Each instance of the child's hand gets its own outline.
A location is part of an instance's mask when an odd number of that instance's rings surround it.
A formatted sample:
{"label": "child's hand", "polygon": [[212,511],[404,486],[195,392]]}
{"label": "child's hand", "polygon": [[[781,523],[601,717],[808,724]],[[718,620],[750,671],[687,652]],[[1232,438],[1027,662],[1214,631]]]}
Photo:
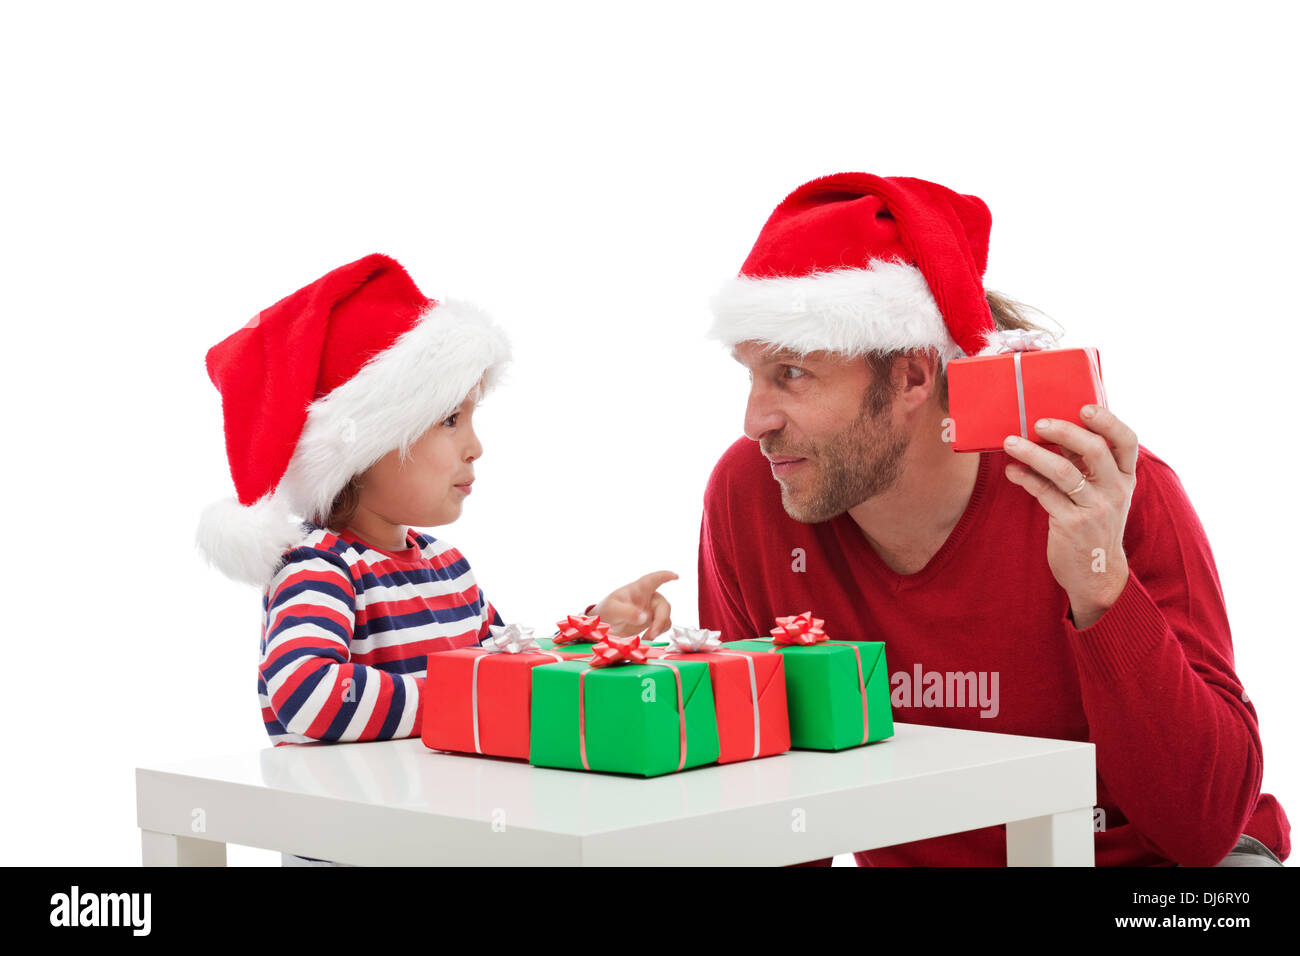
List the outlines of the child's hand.
{"label": "child's hand", "polygon": [[592,614],[599,616],[602,622],[608,623],[612,634],[619,637],[625,637],[645,630],[644,639],[648,642],[671,627],[669,603],[656,589],[679,576],[669,571],[659,571],[648,574],[629,584],[614,591],[594,607]]}

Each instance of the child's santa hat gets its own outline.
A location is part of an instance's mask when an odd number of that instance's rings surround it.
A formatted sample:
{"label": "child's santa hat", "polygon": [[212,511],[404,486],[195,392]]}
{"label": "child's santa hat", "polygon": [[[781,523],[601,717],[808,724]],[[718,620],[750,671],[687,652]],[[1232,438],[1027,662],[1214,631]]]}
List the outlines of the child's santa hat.
{"label": "child's santa hat", "polygon": [[937,350],[943,368],[951,358],[977,354],[986,346],[985,335],[996,329],[982,286],[992,217],[982,199],[911,177],[882,177],[865,173],[842,173],[823,177],[802,185],[781,202],[766,222],[738,277],[728,282],[713,299],[714,323],[711,333],[730,347],[747,340],[804,354],[821,350],[851,355],[929,347]]}
{"label": "child's santa hat", "polygon": [[292,515],[322,520],[346,483],[395,448],[407,449],[427,429],[451,415],[482,378],[485,392],[496,384],[510,356],[509,342],[497,324],[470,304],[425,298],[399,262],[378,253],[339,268],[274,304],[206,353],[208,375],[221,393],[227,454],[238,497],[215,502],[204,509],[196,539],[209,561],[228,577],[264,588],[286,551],[302,540],[302,528]]}

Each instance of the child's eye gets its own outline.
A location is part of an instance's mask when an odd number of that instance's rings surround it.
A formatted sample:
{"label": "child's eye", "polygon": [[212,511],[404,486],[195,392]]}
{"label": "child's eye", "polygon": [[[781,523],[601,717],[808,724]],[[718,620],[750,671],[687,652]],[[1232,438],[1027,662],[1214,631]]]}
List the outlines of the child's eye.
{"label": "child's eye", "polygon": [[460,413],[458,412],[443,420],[442,425],[450,427],[455,427]]}

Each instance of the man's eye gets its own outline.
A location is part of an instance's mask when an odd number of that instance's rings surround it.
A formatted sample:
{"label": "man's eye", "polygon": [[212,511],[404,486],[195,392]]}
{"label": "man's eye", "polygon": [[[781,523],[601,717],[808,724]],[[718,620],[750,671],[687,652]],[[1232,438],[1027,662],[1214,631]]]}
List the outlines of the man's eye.
{"label": "man's eye", "polygon": [[790,373],[797,373],[797,375],[793,375],[787,376],[792,378],[797,377],[801,377],[807,374],[806,371],[800,368],[792,366],[783,366],[783,371]]}

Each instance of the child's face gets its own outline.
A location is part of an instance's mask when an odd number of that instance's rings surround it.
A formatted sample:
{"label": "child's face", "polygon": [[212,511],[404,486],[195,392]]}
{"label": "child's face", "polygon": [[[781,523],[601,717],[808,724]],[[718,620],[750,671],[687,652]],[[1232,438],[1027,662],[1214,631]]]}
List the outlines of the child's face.
{"label": "child's face", "polygon": [[398,449],[391,450],[361,476],[360,505],[392,524],[428,527],[450,524],[458,519],[474,478],[473,463],[484,453],[472,427],[473,412],[482,392],[476,387],[451,416],[428,429],[411,446],[409,458],[401,463]]}

